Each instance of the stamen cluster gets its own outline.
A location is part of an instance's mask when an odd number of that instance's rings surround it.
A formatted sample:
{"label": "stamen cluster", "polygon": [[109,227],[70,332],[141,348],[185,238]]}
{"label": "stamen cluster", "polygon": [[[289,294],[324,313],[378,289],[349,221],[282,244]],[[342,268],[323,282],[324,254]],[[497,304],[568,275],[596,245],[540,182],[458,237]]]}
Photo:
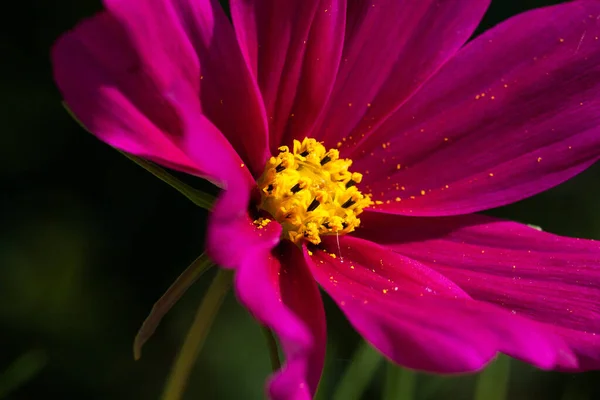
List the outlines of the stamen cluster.
{"label": "stamen cluster", "polygon": [[[368,195],[363,195],[355,185],[361,182],[362,174],[348,171],[353,161],[347,159],[339,159],[339,150],[333,149],[328,150],[314,139],[306,138],[302,142],[294,140],[292,152],[287,146],[279,147],[279,154],[269,159],[262,175],[257,182],[261,195],[261,203],[259,208],[266,211],[282,225],[284,233],[291,242],[299,243],[303,238],[316,245],[321,242],[320,235],[344,234],[354,231],[361,221],[356,217],[362,213],[363,209],[373,203]],[[258,220],[257,225],[263,225],[265,220]]]}

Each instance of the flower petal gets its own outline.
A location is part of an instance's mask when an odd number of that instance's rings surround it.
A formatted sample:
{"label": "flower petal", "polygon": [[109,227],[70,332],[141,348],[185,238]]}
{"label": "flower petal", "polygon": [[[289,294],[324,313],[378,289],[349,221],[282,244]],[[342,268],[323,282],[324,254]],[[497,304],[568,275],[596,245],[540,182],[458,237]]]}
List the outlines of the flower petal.
{"label": "flower petal", "polygon": [[345,236],[341,238],[339,250],[344,258],[332,258],[329,252],[337,249],[335,240],[325,239],[324,244],[325,251],[314,251],[312,256],[305,252],[305,257],[311,266],[313,274],[320,284],[338,304],[355,328],[370,342],[393,361],[410,368],[432,372],[465,372],[479,370],[500,351],[548,369],[560,362],[573,362],[572,356],[562,340],[551,332],[540,329],[539,324],[495,306],[473,300],[448,279],[419,263],[368,241]]}
{"label": "flower petal", "polygon": [[[360,235],[414,259],[445,275],[475,299],[495,304],[509,310],[513,313],[544,323],[546,329],[561,335],[579,360],[575,369],[582,370],[600,367],[600,242],[562,237],[547,233],[516,223],[477,215],[436,218],[414,218],[388,215],[367,212],[363,214]],[[564,369],[574,369],[571,365],[558,365]]]}
{"label": "flower petal", "polygon": [[[283,144],[290,144],[291,138],[305,136],[315,122],[329,96],[339,63],[343,41],[346,11],[346,0],[260,0],[256,1],[244,0],[231,0],[232,17],[242,51],[256,78],[261,89],[270,125],[270,146],[273,153]],[[282,139],[286,133],[290,136],[286,140]]]}
{"label": "flower petal", "polygon": [[[253,237],[246,237],[246,241],[231,237],[231,245],[230,252],[239,252],[239,257],[236,261],[235,288],[239,300],[258,321],[274,331],[279,338],[287,361],[282,367],[270,380],[267,388],[271,399],[310,399],[316,391],[323,367],[325,351],[326,335],[324,310],[316,283],[307,270],[299,250],[289,242],[283,243],[274,248],[279,239],[280,225],[276,223],[271,223],[264,228],[258,230]],[[237,247],[238,243],[242,245],[241,251]]]}
{"label": "flower petal", "polygon": [[355,169],[368,173],[370,188],[376,199],[384,202],[375,208],[382,211],[411,215],[448,215],[469,213],[507,204],[541,192],[570,178],[594,163],[600,155],[600,3],[594,1],[574,1],[521,14],[502,23],[471,42],[440,70],[418,93],[372,134],[355,155]]}
{"label": "flower petal", "polygon": [[[213,125],[217,126],[234,146],[248,166],[262,165],[266,148],[266,132],[257,89],[253,89],[251,77],[237,46],[232,28],[219,6],[212,8],[208,1],[190,3],[172,0],[131,2],[120,0],[106,0],[107,11],[85,21],[59,39],[53,49],[54,76],[66,102],[83,124],[101,139],[118,148],[180,170],[214,177],[216,166],[208,166],[221,156],[227,159],[237,158],[224,137]],[[173,98],[186,105],[195,114],[203,113],[208,120],[191,132],[184,129],[181,122],[184,112],[173,104]],[[208,155],[201,160],[190,160],[187,146],[201,147]],[[253,131],[256,135],[250,140],[247,135],[239,135],[242,127]],[[223,78],[222,70],[227,70],[227,79]],[[259,149],[262,140],[263,150]]]}
{"label": "flower petal", "polygon": [[[555,334],[540,328],[539,324],[490,304],[474,301],[448,279],[419,263],[375,244],[361,239],[343,236],[338,250],[335,238],[324,240],[325,251],[314,251],[312,256],[305,252],[305,257],[311,266],[314,277],[338,304],[353,325],[369,342],[394,361],[406,367],[433,372],[465,372],[479,370],[500,351],[545,368],[553,367],[558,363],[574,363],[573,358],[563,341]],[[340,251],[343,257],[333,257],[327,253]]]}
{"label": "flower petal", "polygon": [[[299,347],[293,342],[280,335],[283,348],[286,354],[287,364],[279,374],[275,375],[271,381],[269,391],[273,399],[288,399],[313,398],[320,380],[324,364],[326,347],[326,323],[325,314],[320,292],[316,283],[306,265],[301,253],[295,245],[286,241],[281,243],[275,254],[279,262],[280,267],[278,275],[281,300],[305,325],[310,331],[312,338],[312,345],[308,351]],[[280,323],[275,316],[270,316],[270,321],[277,333],[277,327]],[[307,397],[303,396],[307,391],[311,395]]]}
{"label": "flower petal", "polygon": [[334,90],[320,128],[314,136],[332,146],[343,139],[354,136],[354,140],[348,140],[343,147],[350,146],[372,127],[403,103],[466,42],[477,26],[489,4],[489,0],[468,0],[446,1],[424,0],[371,0],[371,1],[349,1],[346,34],[341,65],[337,75]]}

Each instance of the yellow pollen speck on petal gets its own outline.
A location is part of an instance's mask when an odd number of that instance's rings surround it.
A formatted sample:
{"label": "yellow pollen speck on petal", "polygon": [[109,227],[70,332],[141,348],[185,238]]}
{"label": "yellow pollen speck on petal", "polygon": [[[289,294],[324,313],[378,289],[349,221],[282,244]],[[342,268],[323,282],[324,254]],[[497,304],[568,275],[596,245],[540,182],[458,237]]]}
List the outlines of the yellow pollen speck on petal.
{"label": "yellow pollen speck on petal", "polygon": [[400,202],[401,200],[401,198],[400,197],[396,197],[395,200],[396,202]]}
{"label": "yellow pollen speck on petal", "polygon": [[426,194],[425,190],[421,190],[420,193],[421,195],[425,195]]}
{"label": "yellow pollen speck on petal", "polygon": [[564,38],[559,38],[559,42],[563,43],[564,42]]}
{"label": "yellow pollen speck on petal", "polygon": [[492,177],[495,175],[493,173],[489,173],[489,176]]}
{"label": "yellow pollen speck on petal", "polygon": [[367,107],[371,107],[373,105],[371,103],[367,103]]}
{"label": "yellow pollen speck on petal", "polygon": [[253,223],[257,228],[258,229],[262,229],[268,225],[271,221],[270,219],[266,218],[258,218],[257,220],[253,221]]}
{"label": "yellow pollen speck on petal", "polygon": [[242,162],[240,165],[241,168],[244,168],[245,166],[244,162],[243,164]]}
{"label": "yellow pollen speck on petal", "polygon": [[379,200],[376,200],[375,203],[376,205],[380,205],[384,204],[384,202]]}
{"label": "yellow pollen speck on petal", "polygon": [[[283,238],[298,244],[303,241],[319,244],[324,235],[342,235],[354,231],[360,224],[359,216],[365,208],[373,204],[370,195],[362,193],[356,186],[362,181],[362,174],[349,171],[352,160],[340,158],[338,149],[326,149],[323,144],[313,139],[306,138],[302,141],[294,140],[292,147],[280,146],[278,155],[269,159],[262,174],[257,183],[261,196],[260,209],[267,212],[282,226]],[[343,143],[339,141],[338,148]],[[335,254],[329,256],[336,258]]]}
{"label": "yellow pollen speck on petal", "polygon": [[396,167],[397,170],[400,170],[401,168],[401,164],[397,164]]}
{"label": "yellow pollen speck on petal", "polygon": [[542,161],[542,157],[538,157],[537,160],[538,163]]}
{"label": "yellow pollen speck on petal", "polygon": [[387,294],[388,293],[388,289],[382,289],[382,293],[385,294]]}

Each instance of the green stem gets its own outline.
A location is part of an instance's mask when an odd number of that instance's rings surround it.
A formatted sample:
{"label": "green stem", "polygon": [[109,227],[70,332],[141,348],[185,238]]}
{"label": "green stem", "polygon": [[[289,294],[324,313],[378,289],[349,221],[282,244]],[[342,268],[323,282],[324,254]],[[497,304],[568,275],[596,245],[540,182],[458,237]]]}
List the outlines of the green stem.
{"label": "green stem", "polygon": [[268,327],[262,326],[262,329],[266,339],[270,357],[272,371],[278,371],[281,367],[281,362],[279,356],[279,352],[277,343],[274,336],[272,332]]}
{"label": "green stem", "polygon": [[384,400],[411,400],[415,398],[415,385],[416,377],[414,372],[400,367],[390,362],[387,362],[386,367],[385,383],[383,397]]}
{"label": "green stem", "polygon": [[231,270],[219,269],[197,311],[193,322],[188,332],[183,345],[177,357],[172,369],[162,396],[162,400],[180,400],[185,390],[190,374],[218,311],[223,301],[231,286],[233,274]]}
{"label": "green stem", "polygon": [[361,342],[358,348],[353,355],[351,364],[347,368],[336,389],[333,400],[357,400],[362,398],[362,395],[367,388],[382,360],[381,355],[366,342]]}
{"label": "green stem", "polygon": [[119,150],[119,152],[152,174],[178,191],[199,207],[209,210],[212,208],[215,198],[209,194],[200,191],[190,186],[176,178],[157,165],[153,163],[127,153]]}
{"label": "green stem", "polygon": [[0,399],[7,399],[13,392],[33,379],[46,365],[48,361],[47,355],[42,350],[30,350],[16,359],[7,369],[0,374]]}
{"label": "green stem", "polygon": [[487,368],[479,374],[476,385],[474,399],[477,400],[505,400],[507,393],[510,369],[510,358],[501,354],[499,354],[495,361],[489,364]]}
{"label": "green stem", "polygon": [[135,338],[133,347],[134,355],[134,359],[138,360],[141,356],[142,347],[153,334],[164,316],[199,277],[214,265],[212,261],[202,254],[184,270],[162,296],[154,305],[148,316],[144,321]]}

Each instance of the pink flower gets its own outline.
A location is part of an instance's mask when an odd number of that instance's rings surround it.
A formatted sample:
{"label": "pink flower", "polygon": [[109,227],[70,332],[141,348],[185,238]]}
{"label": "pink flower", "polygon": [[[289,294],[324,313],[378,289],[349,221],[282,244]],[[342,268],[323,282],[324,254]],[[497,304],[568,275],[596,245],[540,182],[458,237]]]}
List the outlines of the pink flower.
{"label": "pink flower", "polygon": [[[472,213],[521,200],[561,183],[593,164],[600,155],[600,2],[576,1],[519,14],[466,44],[488,6],[489,0],[285,0],[230,0],[233,25],[215,0],[104,0],[107,9],[60,38],[53,50],[54,75],[69,107],[94,134],[112,146],[163,165],[209,179],[225,189],[215,205],[208,227],[207,249],[218,264],[235,270],[235,294],[254,316],[280,336],[287,364],[271,378],[268,389],[272,399],[309,399],[319,383],[325,351],[325,318],[317,283],[336,301],[357,331],[385,355],[405,367],[434,372],[476,371],[501,352],[543,368],[577,371],[600,367],[600,243],[560,237],[525,226]],[[311,142],[292,151],[293,141],[309,137],[324,143],[324,149]]]}

